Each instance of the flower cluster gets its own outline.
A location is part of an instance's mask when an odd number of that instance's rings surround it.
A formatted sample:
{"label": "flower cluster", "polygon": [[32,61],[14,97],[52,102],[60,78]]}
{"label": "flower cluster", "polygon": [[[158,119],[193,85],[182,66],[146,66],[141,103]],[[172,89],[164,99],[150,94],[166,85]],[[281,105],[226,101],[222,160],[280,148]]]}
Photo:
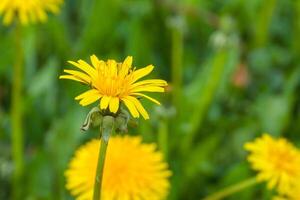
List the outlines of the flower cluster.
{"label": "flower cluster", "polygon": [[15,18],[19,19],[21,24],[26,25],[31,22],[33,23],[38,22],[43,22],[47,20],[47,12],[58,13],[60,5],[62,4],[63,0],[1,0],[0,3],[0,15],[3,15],[3,23],[7,25],[11,24]]}
{"label": "flower cluster", "polygon": [[[135,199],[139,200],[146,199],[165,199],[169,189],[170,185],[168,178],[170,177],[171,173],[168,169],[167,163],[163,161],[163,157],[162,153],[156,151],[156,146],[153,144],[143,144],[140,137],[124,136],[125,137],[117,136],[110,139],[109,145],[107,151],[107,157],[105,163],[103,178],[102,193],[101,199],[105,200],[122,199]],[[66,186],[77,199],[84,199],[88,200],[92,199],[93,193],[93,187],[97,164],[100,141],[95,139],[80,147],[76,152],[75,155],[71,161],[68,168],[65,173],[67,181]]]}
{"label": "flower cluster", "polygon": [[269,134],[264,134],[263,136],[245,144],[245,149],[249,151],[250,155],[248,156],[248,160],[251,164],[254,170],[258,171],[257,180],[260,181],[265,181],[269,183],[267,185],[269,189],[277,188],[278,194],[289,199],[294,200],[299,200],[299,189],[300,175],[300,151],[294,146],[284,138],[274,139]]}
{"label": "flower cluster", "polygon": [[138,118],[141,113],[144,119],[149,119],[149,115],[140,102],[138,98],[143,97],[157,104],[161,104],[157,100],[142,93],[145,92],[164,92],[164,87],[167,86],[167,82],[160,79],[151,79],[139,81],[142,78],[151,73],[154,68],[152,64],[137,70],[132,67],[132,57],[128,56],[122,63],[119,63],[114,60],[103,61],[98,59],[94,54],[90,57],[92,65],[89,64],[82,60],[78,60],[77,62],[70,61],[68,62],[80,70],[81,71],[73,70],[63,70],[67,75],[61,75],[60,78],[74,80],[90,86],[89,90],[74,98],[83,106],[86,106],[100,100],[100,108],[101,110],[110,112],[114,114],[118,112],[120,107],[120,102],[124,103],[134,118]]}

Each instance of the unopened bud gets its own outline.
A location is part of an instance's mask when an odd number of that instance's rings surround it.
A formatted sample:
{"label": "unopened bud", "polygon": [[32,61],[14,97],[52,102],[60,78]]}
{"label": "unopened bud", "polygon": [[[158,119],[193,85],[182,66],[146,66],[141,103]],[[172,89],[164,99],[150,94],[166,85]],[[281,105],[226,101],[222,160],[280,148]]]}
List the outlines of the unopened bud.
{"label": "unopened bud", "polygon": [[128,124],[130,117],[129,113],[124,109],[121,109],[121,111],[116,118],[115,123],[116,121],[116,130],[120,132],[127,132],[128,128],[127,130]]}
{"label": "unopened bud", "polygon": [[84,122],[82,126],[81,125],[81,130],[83,131],[87,131],[90,127],[91,126],[96,127],[94,126],[99,126],[101,123],[102,119],[102,115],[100,109],[98,107],[94,107],[94,109],[93,107],[89,113],[88,113]]}
{"label": "unopened bud", "polygon": [[107,142],[109,139],[111,133],[114,128],[115,122],[115,118],[109,115],[105,115],[107,116],[103,116],[102,123],[102,127],[101,127],[103,131],[102,130],[102,134],[101,136],[103,140]]}

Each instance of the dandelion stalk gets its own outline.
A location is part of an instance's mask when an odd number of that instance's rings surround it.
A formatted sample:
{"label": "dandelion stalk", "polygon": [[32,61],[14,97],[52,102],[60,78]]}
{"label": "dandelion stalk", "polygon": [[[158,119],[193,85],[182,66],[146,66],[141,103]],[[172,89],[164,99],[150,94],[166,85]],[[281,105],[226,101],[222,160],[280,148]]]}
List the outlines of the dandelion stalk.
{"label": "dandelion stalk", "polygon": [[21,25],[18,23],[16,23],[15,34],[15,63],[13,67],[14,74],[12,82],[11,112],[12,128],[12,156],[14,161],[14,165],[15,169],[14,168],[13,183],[13,199],[19,199],[20,195],[20,189],[22,188],[20,185],[20,181],[23,171],[23,142],[22,119],[22,107],[21,102],[22,98],[23,66],[23,54],[21,40]]}
{"label": "dandelion stalk", "polygon": [[98,162],[96,171],[96,175],[94,185],[94,189],[93,200],[99,200],[101,199],[101,195],[102,183],[104,166],[105,162],[106,152],[107,149],[110,136],[113,133],[114,129],[114,118],[110,116],[105,116],[103,119],[102,125],[100,129],[101,142],[100,147],[98,159]]}
{"label": "dandelion stalk", "polygon": [[256,177],[255,177],[243,181],[233,185],[225,188],[218,192],[212,194],[204,198],[203,200],[219,200],[224,198],[228,196],[238,192],[244,189],[254,185],[258,183]]}

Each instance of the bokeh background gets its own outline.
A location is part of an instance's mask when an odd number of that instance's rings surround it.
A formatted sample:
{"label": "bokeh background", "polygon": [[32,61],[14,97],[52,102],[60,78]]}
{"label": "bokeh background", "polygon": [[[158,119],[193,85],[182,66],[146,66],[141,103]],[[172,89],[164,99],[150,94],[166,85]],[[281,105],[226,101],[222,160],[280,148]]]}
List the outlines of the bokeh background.
{"label": "bokeh background", "polygon": [[[23,199],[34,200],[72,199],[64,187],[65,181],[63,173],[75,149],[91,138],[97,136],[97,130],[92,130],[87,133],[80,132],[80,127],[91,107],[83,108],[74,100],[75,96],[85,90],[85,87],[70,81],[57,80],[63,68],[68,68],[67,60],[88,59],[90,55],[95,54],[102,59],[112,58],[121,61],[128,55],[134,56],[134,66],[141,67],[151,64],[156,66],[153,76],[167,80],[169,84],[166,94],[155,95],[164,105],[157,107],[145,101],[146,108],[150,113],[151,119],[147,121],[140,119],[137,125],[129,127],[129,134],[142,135],[145,142],[154,142],[158,144],[158,148],[163,151],[173,173],[169,199],[200,199],[224,187],[244,180],[255,175],[247,163],[243,144],[268,131],[271,135],[287,137],[299,147],[300,141],[300,12],[300,0],[294,0],[166,0],[66,0],[59,15],[50,15],[46,23],[27,26],[22,28],[22,38],[25,66],[23,85],[23,98],[18,100],[23,110],[24,151],[25,169],[22,179],[22,189]],[[11,152],[11,119],[10,114],[12,79],[14,75],[12,67],[15,61],[14,34],[14,26],[5,26],[0,24],[0,199],[9,199],[12,192],[12,175],[14,167]],[[263,183],[229,197],[228,199],[270,199],[273,193],[266,190]]]}

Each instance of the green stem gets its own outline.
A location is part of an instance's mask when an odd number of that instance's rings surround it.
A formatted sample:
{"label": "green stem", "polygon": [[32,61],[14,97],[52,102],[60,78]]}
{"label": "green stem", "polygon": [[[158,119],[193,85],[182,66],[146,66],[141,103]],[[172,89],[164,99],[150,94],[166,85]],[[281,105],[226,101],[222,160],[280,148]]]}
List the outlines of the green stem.
{"label": "green stem", "polygon": [[278,0],[264,0],[266,1],[261,1],[261,8],[257,17],[258,18],[255,18],[256,23],[255,34],[255,41],[254,47],[263,47],[269,41],[266,41],[270,38],[268,37],[269,31],[269,29],[275,9],[277,1]]}
{"label": "green stem", "polygon": [[15,35],[15,63],[13,67],[12,93],[11,102],[12,139],[12,156],[14,163],[14,168],[15,166],[13,177],[13,193],[12,198],[16,200],[20,199],[21,189],[22,188],[21,184],[21,177],[23,173],[23,141],[22,118],[22,93],[23,71],[23,54],[21,40],[21,28],[20,24],[16,24]]}
{"label": "green stem", "polygon": [[184,46],[183,33],[182,16],[178,16],[173,18],[173,26],[171,32],[172,41],[171,54],[172,77],[173,89],[173,104],[176,106],[177,110],[180,106],[180,101],[182,86],[183,68],[182,70],[183,56],[183,44]]}
{"label": "green stem", "polygon": [[256,177],[255,177],[243,181],[231,186],[225,188],[220,191],[206,197],[202,200],[219,200],[224,198],[228,196],[238,192],[246,188],[254,185],[258,183]]}
{"label": "green stem", "polygon": [[109,138],[112,133],[114,130],[114,118],[110,116],[105,116],[104,118],[103,116],[102,126],[100,130],[101,137],[101,141],[99,153],[95,179],[94,185],[94,189],[93,200],[100,200],[101,198],[101,193],[103,174],[105,161],[107,148],[108,146]]}
{"label": "green stem", "polygon": [[158,134],[158,142],[159,148],[163,153],[166,160],[168,159],[168,123],[166,119],[162,119],[159,121]]}
{"label": "green stem", "polygon": [[292,44],[294,56],[298,59],[299,59],[300,45],[299,35],[300,33],[300,0],[295,0],[297,1],[293,1],[293,6],[295,11],[294,23],[293,40],[294,42]]}

